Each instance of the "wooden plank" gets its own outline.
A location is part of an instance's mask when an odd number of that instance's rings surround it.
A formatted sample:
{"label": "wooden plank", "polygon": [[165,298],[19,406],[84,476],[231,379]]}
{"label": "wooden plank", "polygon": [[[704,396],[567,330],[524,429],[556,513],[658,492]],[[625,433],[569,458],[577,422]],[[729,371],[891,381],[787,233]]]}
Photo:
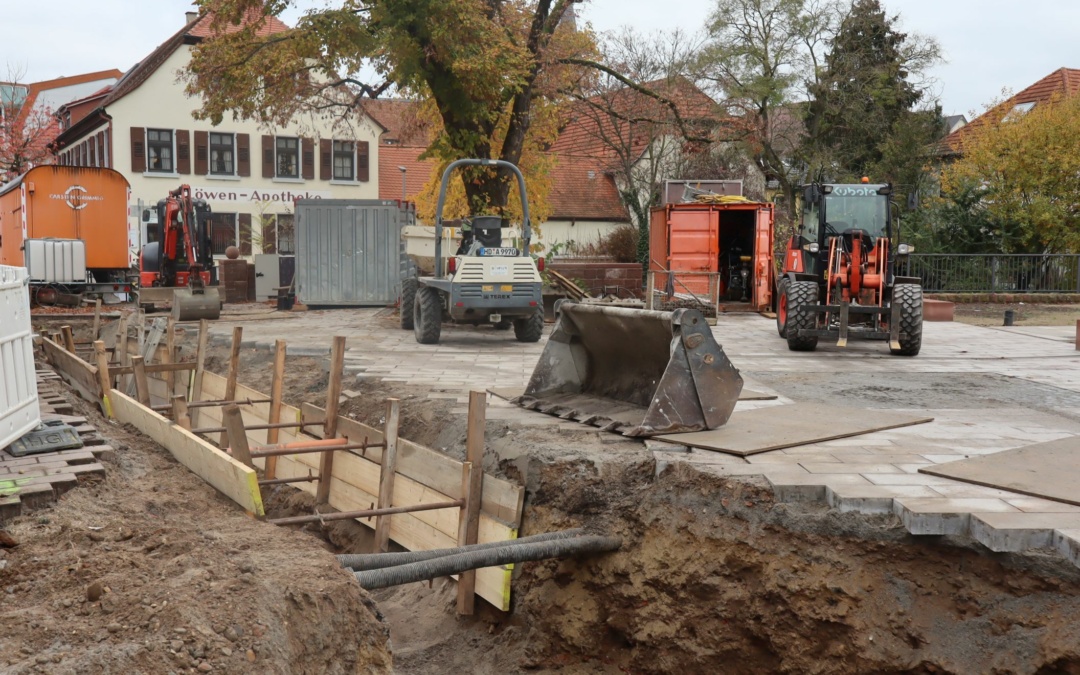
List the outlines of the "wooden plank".
{"label": "wooden plank", "polygon": [[[205,360],[208,349],[209,331],[208,322],[205,318],[199,321],[199,330],[195,362],[196,368],[190,394],[188,400],[192,402],[202,400],[201,395],[205,370]],[[193,426],[199,423],[199,408],[194,408],[192,414],[192,422]]]}
{"label": "wooden plank", "polygon": [[182,428],[189,431],[192,429],[190,417],[188,411],[187,401],[183,395],[175,395],[172,400],[172,418],[174,422]]}
{"label": "wooden plank", "polygon": [[[116,346],[117,359],[121,366],[127,366],[130,362],[130,356],[128,352],[128,329],[130,317],[130,312],[124,312],[118,322],[118,332]],[[130,377],[125,376],[120,378],[116,383],[115,387],[126,391],[127,384]]]}
{"label": "wooden plank", "polygon": [[[342,389],[342,378],[344,363],[345,340],[344,336],[335,336],[333,340],[328,377],[328,385],[326,402],[327,412],[325,419],[324,432],[326,438],[335,438],[338,417],[337,413]],[[317,504],[327,503],[329,499],[330,483],[321,479],[325,476],[332,476],[336,451],[327,451],[322,453],[319,473],[320,479],[316,496]]]}
{"label": "wooden plank", "polygon": [[137,355],[132,357],[132,366],[134,370],[134,376],[138,402],[145,406],[151,406],[151,400],[149,387],[143,363],[143,356]]}
{"label": "wooden plank", "polygon": [[1077,459],[1077,449],[1080,445],[1080,439],[1074,436],[947,463],[920,468],[920,472],[992,488],[1007,490],[1023,494],[1080,506],[1080,463]]}
{"label": "wooden plank", "polygon": [[100,338],[101,316],[101,310],[102,302],[100,298],[95,299],[95,305],[91,336],[91,341],[96,341]]}
{"label": "wooden plank", "polygon": [[[196,364],[191,362],[147,364],[144,363],[143,369],[145,373],[149,374],[164,373],[171,373],[196,370]],[[126,367],[114,367],[110,369],[110,374],[124,375],[133,374],[134,370],[130,365]]]}
{"label": "wooden plank", "polygon": [[[286,350],[286,342],[278,339],[275,343],[275,352],[272,377],[268,423],[277,423],[281,421],[282,396]],[[265,466],[265,478],[270,479],[275,479],[277,457],[268,457]],[[268,429],[267,434],[267,444],[274,444],[279,442],[279,429]]]}
{"label": "wooden plank", "polygon": [[64,348],[72,354],[75,354],[76,348],[71,327],[70,325],[65,325],[61,327],[61,333],[63,340]]}
{"label": "wooden plank", "polygon": [[[386,401],[385,431],[386,447],[383,451],[380,472],[378,509],[393,507],[393,495],[394,481],[397,469],[396,465],[398,429],[400,410],[400,399],[391,398]],[[376,520],[374,549],[375,553],[388,552],[390,515],[379,515]]]}
{"label": "wooden plank", "polygon": [[878,431],[930,422],[933,418],[886,410],[847,409],[832,405],[797,403],[791,405],[775,406],[734,413],[723,427],[708,431],[660,435],[657,440],[742,456],[870,433]]}
{"label": "wooden plank", "polygon": [[[404,439],[398,439],[398,472],[457,500],[463,497],[460,484],[461,462],[440,452]],[[524,494],[524,488],[509,481],[485,473],[483,481],[483,493],[481,511],[510,525],[520,525]],[[383,438],[381,431],[351,419],[339,417],[337,434],[356,442],[366,437],[372,442],[381,442]],[[306,403],[301,406],[302,416],[309,421],[320,421],[325,419],[325,411],[315,406]],[[373,448],[367,451],[367,456],[377,462],[381,460],[381,449]],[[310,434],[321,439],[322,433],[318,428],[311,428]]]}
{"label": "wooden plank", "polygon": [[112,403],[117,419],[123,423],[130,423],[167,450],[183,465],[249,512],[257,516],[264,516],[264,510],[259,489],[257,473],[192,433],[173,424],[166,418],[145,407],[121,392],[115,391]]}
{"label": "wooden plank", "polygon": [[[223,400],[235,400],[239,366],[239,361],[243,330],[242,326],[236,326],[233,330],[228,371],[227,374],[226,387]],[[227,442],[227,433],[222,431],[219,441],[219,447],[225,447]]]}
{"label": "wooden plank", "polygon": [[224,423],[229,441],[229,446],[232,456],[246,466],[253,468],[248,442],[241,411],[237,405],[230,405],[225,407],[223,411]]}
{"label": "wooden plank", "polygon": [[[162,364],[173,364],[175,360],[176,347],[175,342],[175,323],[173,317],[167,318],[166,339],[166,347],[164,357],[160,362]],[[170,400],[175,393],[175,376],[173,371],[166,371],[166,378],[168,397]]]}
{"label": "wooden plank", "polygon": [[47,360],[57,371],[61,378],[71,386],[83,398],[96,404],[100,402],[101,393],[97,373],[97,368],[87,363],[74,354],[68,351],[58,343],[48,338],[42,338],[42,344]]}
{"label": "wooden plank", "polygon": [[[483,457],[485,446],[486,396],[484,392],[470,391],[467,425],[466,463],[470,468],[464,472],[468,474],[469,482],[461,487],[465,493],[465,503],[459,514],[458,542],[460,546],[476,544],[478,540],[480,509],[482,499]],[[468,570],[459,575],[457,594],[457,612],[462,615],[470,615],[474,614],[476,574],[475,570]]]}
{"label": "wooden plank", "polygon": [[93,344],[97,365],[97,374],[102,393],[100,403],[103,414],[109,419],[113,418],[110,402],[109,394],[112,390],[108,364],[108,356],[105,350],[105,345],[103,341],[97,340]]}

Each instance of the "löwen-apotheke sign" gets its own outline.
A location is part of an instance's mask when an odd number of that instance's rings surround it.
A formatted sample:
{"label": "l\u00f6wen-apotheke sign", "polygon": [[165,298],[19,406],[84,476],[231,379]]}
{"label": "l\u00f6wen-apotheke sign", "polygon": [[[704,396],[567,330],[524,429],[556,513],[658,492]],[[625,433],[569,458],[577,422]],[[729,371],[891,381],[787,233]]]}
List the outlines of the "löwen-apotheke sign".
{"label": "l\u00f6wen-apotheke sign", "polygon": [[248,188],[240,187],[217,187],[193,186],[191,195],[196,199],[206,200],[211,203],[234,202],[259,203],[268,202],[291,203],[297,199],[317,199],[330,198],[333,194],[329,191],[305,190]]}

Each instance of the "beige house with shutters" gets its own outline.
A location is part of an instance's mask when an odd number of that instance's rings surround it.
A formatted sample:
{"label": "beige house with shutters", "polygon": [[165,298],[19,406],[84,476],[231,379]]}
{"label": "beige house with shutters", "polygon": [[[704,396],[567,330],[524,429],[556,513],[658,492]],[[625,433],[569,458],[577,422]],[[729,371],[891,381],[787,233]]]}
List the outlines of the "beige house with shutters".
{"label": "beige house with shutters", "polygon": [[[293,254],[293,202],[299,198],[378,199],[378,136],[385,130],[369,116],[359,114],[351,122],[300,118],[287,126],[270,129],[250,121],[225,120],[217,127],[192,116],[200,101],[187,97],[177,75],[188,65],[192,47],[209,35],[209,20],[189,12],[184,26],[111,86],[61,108],[57,114],[63,129],[54,146],[59,164],[109,167],[119,171],[131,182],[129,241],[134,263],[143,242],[154,239],[154,205],[181,184],[190,185],[196,197],[206,200],[213,211],[211,233],[214,255],[224,257],[226,248],[236,245],[244,256],[259,252]],[[264,35],[289,29],[273,17],[259,29]]]}

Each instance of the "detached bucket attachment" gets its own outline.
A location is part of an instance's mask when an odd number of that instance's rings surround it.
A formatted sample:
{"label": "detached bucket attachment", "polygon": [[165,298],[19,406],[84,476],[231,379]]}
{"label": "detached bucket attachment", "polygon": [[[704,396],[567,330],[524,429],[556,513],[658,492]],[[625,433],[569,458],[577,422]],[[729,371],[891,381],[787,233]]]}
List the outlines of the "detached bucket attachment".
{"label": "detached bucket attachment", "polygon": [[523,395],[513,401],[520,406],[637,437],[712,429],[725,425],[737,402],[744,382],[715,340],[701,312],[687,309],[665,312],[562,301],[557,307],[558,320]]}
{"label": "detached bucket attachment", "polygon": [[189,289],[176,289],[173,294],[172,303],[172,317],[177,321],[189,321],[205,319],[214,320],[220,318],[221,303],[218,288],[206,287],[198,291],[193,291]]}

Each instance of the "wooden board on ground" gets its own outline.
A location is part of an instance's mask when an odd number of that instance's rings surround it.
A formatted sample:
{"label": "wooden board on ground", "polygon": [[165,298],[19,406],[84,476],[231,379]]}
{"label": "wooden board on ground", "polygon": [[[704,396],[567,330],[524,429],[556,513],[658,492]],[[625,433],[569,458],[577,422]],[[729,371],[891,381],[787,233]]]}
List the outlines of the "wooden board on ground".
{"label": "wooden board on ground", "polygon": [[1080,456],[1076,453],[1080,444],[1080,437],[1070,437],[924,468],[920,472],[992,488],[1001,489],[1080,506]]}
{"label": "wooden board on ground", "polygon": [[735,412],[724,426],[714,430],[656,436],[658,440],[742,456],[832,440],[895,428],[930,422],[934,418],[878,409],[869,410],[808,403],[798,403],[790,405],[767,407],[749,411]]}
{"label": "wooden board on ground", "polygon": [[183,465],[249,512],[257,516],[264,515],[257,473],[197,436],[183,429],[119,391],[114,390],[110,398],[116,418],[122,423],[130,423],[146,435],[164,447]]}
{"label": "wooden board on ground", "polygon": [[[485,390],[489,393],[499,398],[509,401],[523,394],[525,389],[522,387],[492,387]],[[738,401],[774,400],[779,398],[775,395],[743,389],[740,394]]]}
{"label": "wooden board on ground", "polygon": [[80,396],[86,400],[99,404],[102,395],[97,374],[97,368],[89,364],[77,356],[69,352],[61,345],[43,336],[42,343],[47,361],[54,366],[63,380],[73,387]]}

